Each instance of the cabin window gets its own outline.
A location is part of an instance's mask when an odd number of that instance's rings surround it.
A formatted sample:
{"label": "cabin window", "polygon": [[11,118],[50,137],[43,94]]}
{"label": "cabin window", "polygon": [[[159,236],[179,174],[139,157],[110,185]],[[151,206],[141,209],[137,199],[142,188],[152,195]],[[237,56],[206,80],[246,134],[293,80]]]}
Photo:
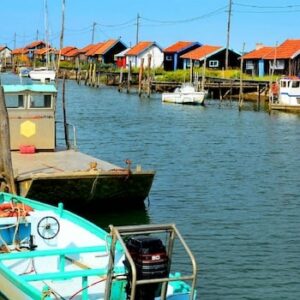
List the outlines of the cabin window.
{"label": "cabin window", "polygon": [[166,55],[166,59],[165,57],[166,61],[172,61],[173,59],[171,55]]}
{"label": "cabin window", "polygon": [[219,66],[219,61],[217,60],[210,60],[209,63],[209,67],[214,68],[220,67]]}
{"label": "cabin window", "polygon": [[299,88],[300,84],[300,81],[292,81],[292,88]]}
{"label": "cabin window", "polygon": [[287,86],[287,82],[285,81],[281,81],[281,86],[282,88],[286,88]]}
{"label": "cabin window", "polygon": [[35,94],[37,95],[32,95],[30,101],[30,108],[51,108],[51,95],[43,95]]}
{"label": "cabin window", "polygon": [[24,95],[6,95],[5,98],[5,100],[7,108],[24,108]]}

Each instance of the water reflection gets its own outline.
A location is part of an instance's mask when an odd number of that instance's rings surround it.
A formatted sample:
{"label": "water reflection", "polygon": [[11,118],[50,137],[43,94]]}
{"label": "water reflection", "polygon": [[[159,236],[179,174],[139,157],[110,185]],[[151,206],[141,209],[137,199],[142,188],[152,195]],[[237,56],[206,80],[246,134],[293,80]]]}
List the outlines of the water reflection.
{"label": "water reflection", "polygon": [[81,216],[89,220],[107,231],[109,225],[119,226],[132,225],[150,224],[150,218],[148,214],[148,210],[146,208],[133,209],[129,210],[123,209],[122,211],[118,210],[108,211],[109,210],[103,211],[99,210],[95,212],[93,209],[81,213]]}

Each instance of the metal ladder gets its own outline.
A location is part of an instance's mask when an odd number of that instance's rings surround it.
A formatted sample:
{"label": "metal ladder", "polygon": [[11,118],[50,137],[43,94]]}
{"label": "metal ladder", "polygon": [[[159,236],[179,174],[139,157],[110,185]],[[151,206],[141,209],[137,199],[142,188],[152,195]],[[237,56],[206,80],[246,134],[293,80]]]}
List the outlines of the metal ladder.
{"label": "metal ladder", "polygon": [[[109,255],[108,269],[105,293],[105,300],[110,300],[111,289],[113,280],[113,273],[116,249],[116,243],[119,242],[130,265],[132,273],[132,282],[130,299],[135,299],[136,290],[136,286],[151,283],[162,283],[162,286],[160,299],[165,300],[166,298],[168,281],[191,281],[191,285],[190,300],[195,300],[195,288],[197,276],[197,265],[194,256],[178,230],[174,224],[163,224],[155,225],[149,224],[151,225],[122,226],[116,226],[110,225],[110,235],[112,239]],[[149,279],[137,280],[137,273],[135,264],[129,252],[126,247],[123,237],[144,234],[152,234],[155,233],[167,233],[168,235],[166,248],[170,263],[172,260],[173,248],[176,237],[179,240],[183,247],[191,262],[192,271],[190,275],[176,277],[172,277],[153,279]]]}

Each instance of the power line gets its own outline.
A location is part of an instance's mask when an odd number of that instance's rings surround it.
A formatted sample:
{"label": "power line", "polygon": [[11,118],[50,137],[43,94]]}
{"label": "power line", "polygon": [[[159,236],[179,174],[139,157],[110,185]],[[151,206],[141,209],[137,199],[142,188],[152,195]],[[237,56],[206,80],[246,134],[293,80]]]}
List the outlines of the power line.
{"label": "power line", "polygon": [[295,13],[300,11],[300,9],[296,10],[298,9],[287,10],[285,11],[281,9],[279,12],[279,10],[275,11],[267,10],[251,11],[234,10],[235,13],[245,13],[252,14],[250,13],[255,14],[276,14],[291,13]]}
{"label": "power line", "polygon": [[134,22],[135,20],[136,19],[131,19],[127,21],[122,23],[116,24],[107,24],[97,23],[97,25],[99,25],[103,27],[120,27],[126,25],[127,25]]}
{"label": "power line", "polygon": [[280,9],[295,8],[299,8],[300,6],[300,5],[296,4],[291,5],[275,6],[265,6],[249,4],[236,3],[235,1],[234,5],[236,6],[240,6],[254,8],[271,9]]}
{"label": "power line", "polygon": [[204,14],[203,15],[187,19],[175,20],[174,21],[158,20],[141,17],[140,18],[146,21],[157,23],[166,24],[173,24],[186,23],[195,21],[209,17],[217,14],[221,12],[224,12],[227,7],[226,5],[208,13]]}

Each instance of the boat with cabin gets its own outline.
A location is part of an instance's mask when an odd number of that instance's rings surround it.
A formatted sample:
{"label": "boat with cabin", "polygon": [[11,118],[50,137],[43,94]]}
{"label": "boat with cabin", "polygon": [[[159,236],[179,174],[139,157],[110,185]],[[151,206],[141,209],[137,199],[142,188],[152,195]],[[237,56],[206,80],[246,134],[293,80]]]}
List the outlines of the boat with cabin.
{"label": "boat with cabin", "polygon": [[[63,199],[67,208],[87,209],[91,206],[97,207],[113,206],[117,207],[144,206],[144,200],[148,197],[155,173],[153,170],[143,170],[139,164],[133,169],[130,160],[126,161],[125,167],[121,167],[83,153],[77,149],[76,134],[76,128],[65,122],[56,121],[56,112],[57,90],[54,84],[33,84],[25,85],[19,84],[17,85],[3,85],[4,92],[9,122],[11,156],[13,175],[17,193],[22,196],[37,200],[46,201],[51,204],[56,204]],[[65,130],[66,146],[57,145],[57,133],[60,128],[60,132]],[[2,190],[6,189],[2,181]]]}
{"label": "boat with cabin", "polygon": [[300,77],[282,77],[279,81],[272,84],[270,92],[270,110],[292,111],[296,111],[300,112]]}
{"label": "boat with cabin", "polygon": [[55,70],[51,69],[50,69],[47,67],[39,67],[41,68],[36,68],[30,71],[28,75],[33,80],[44,82],[54,81],[56,77],[56,73]]}
{"label": "boat with cabin", "polygon": [[162,93],[162,102],[174,103],[179,104],[189,104],[200,105],[204,105],[204,101],[206,96],[207,96],[207,91],[201,90],[202,91],[197,91],[194,85],[189,83],[184,83],[181,87],[177,87],[173,92]]}
{"label": "boat with cabin", "polygon": [[[116,227],[111,224],[109,233],[87,220],[65,209],[61,202],[57,206],[53,206],[16,195],[0,192],[0,295],[6,299],[28,300],[41,299],[125,300],[130,299],[143,300],[147,299],[186,300],[196,300],[195,286],[197,274],[197,270],[195,258],[178,230],[174,224],[122,226]],[[184,274],[174,271],[175,250],[178,242],[182,247],[181,253],[184,258],[185,265]],[[165,237],[164,244],[161,234]]]}
{"label": "boat with cabin", "polygon": [[31,70],[30,68],[26,67],[19,67],[19,76],[22,77],[29,77],[29,73]]}

